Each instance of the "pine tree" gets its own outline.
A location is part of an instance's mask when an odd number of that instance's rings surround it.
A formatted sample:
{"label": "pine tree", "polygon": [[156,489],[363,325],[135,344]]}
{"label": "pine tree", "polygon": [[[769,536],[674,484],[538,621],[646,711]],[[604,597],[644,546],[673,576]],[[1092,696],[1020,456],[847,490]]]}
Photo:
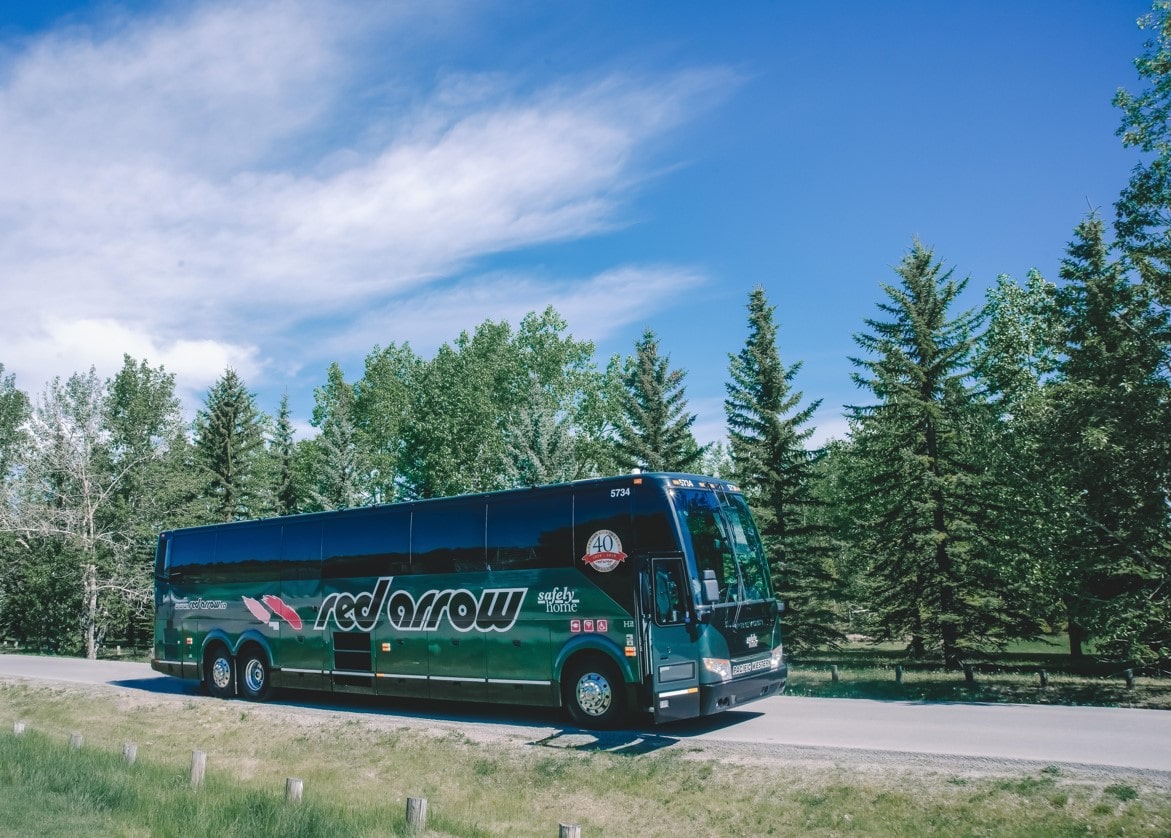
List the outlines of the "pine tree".
{"label": "pine tree", "polygon": [[931,648],[949,668],[959,666],[966,650],[995,643],[1022,630],[1004,579],[1007,574],[985,542],[984,532],[997,518],[987,501],[970,430],[979,423],[981,408],[969,380],[976,314],[969,312],[951,318],[949,311],[967,282],[957,282],[917,240],[896,269],[901,281],[897,286],[883,285],[889,301],[878,305],[887,319],[867,319],[868,332],[856,335],[855,340],[872,358],[851,360],[863,371],[854,375],[856,384],[873,392],[878,404],[851,408],[853,442],[864,471],[856,476],[860,490],[856,499],[860,539],[872,558],[869,576],[878,625],[888,638],[909,637],[911,653],[921,657]]}
{"label": "pine tree", "polygon": [[697,415],[687,413],[683,370],[669,370],[669,356],[659,354],[658,343],[653,331],[647,329],[636,345],[636,355],[627,361],[623,377],[625,392],[615,430],[615,449],[621,468],[639,468],[649,471],[690,471],[701,461],[705,448],[698,445],[691,430]]}
{"label": "pine tree", "polygon": [[827,540],[813,522],[812,475],[816,456],[805,447],[814,429],[806,426],[820,405],[819,399],[802,407],[803,395],[791,386],[801,366],[799,362],[786,368],[780,360],[773,306],[769,306],[763,287],[753,289],[748,305],[749,338],[738,355],[731,355],[725,404],[734,474],[743,489],[761,528],[769,558],[776,593],[787,605],[783,618],[785,642],[795,650],[836,642],[841,638],[832,604],[835,581],[827,560]]}
{"label": "pine tree", "polygon": [[234,369],[228,368],[208,392],[204,409],[198,411],[194,425],[196,458],[203,475],[209,513],[215,520],[227,521],[260,516],[269,511],[263,500],[264,488],[261,484],[265,419],[256,406],[254,394],[250,393]]}
{"label": "pine tree", "polygon": [[271,471],[276,477],[272,492],[276,503],[274,511],[277,515],[290,515],[300,511],[301,501],[301,493],[297,478],[295,459],[296,446],[287,391],[282,397],[269,451],[274,462]]}
{"label": "pine tree", "polygon": [[1063,355],[1055,384],[1051,388],[1047,449],[1051,466],[1066,490],[1066,520],[1060,550],[1062,592],[1068,612],[1071,653],[1080,656],[1084,640],[1094,637],[1111,653],[1127,659],[1171,659],[1171,576],[1167,428],[1168,380],[1162,372],[1162,345],[1168,330],[1168,315],[1154,304],[1148,285],[1131,282],[1121,262],[1111,261],[1102,221],[1093,215],[1079,225],[1060,274],[1067,284],[1059,290],[1058,301],[1065,325]]}
{"label": "pine tree", "polygon": [[317,505],[323,509],[339,509],[362,505],[369,496],[363,489],[364,478],[367,473],[354,416],[354,387],[346,382],[341,367],[334,363],[328,369],[326,385],[315,391],[316,403],[311,424],[320,429],[320,435],[314,440],[315,460],[315,485],[311,493]]}

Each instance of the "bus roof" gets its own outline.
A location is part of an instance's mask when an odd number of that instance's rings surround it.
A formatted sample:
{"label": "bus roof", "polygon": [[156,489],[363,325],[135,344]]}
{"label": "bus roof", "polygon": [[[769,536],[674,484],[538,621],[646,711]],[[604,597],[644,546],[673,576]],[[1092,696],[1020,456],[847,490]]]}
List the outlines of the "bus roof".
{"label": "bus roof", "polygon": [[671,487],[710,489],[719,489],[740,494],[740,488],[732,482],[720,478],[688,473],[666,472],[634,472],[603,477],[587,478],[574,481],[423,499],[419,499],[281,516],[275,516],[214,523],[164,530],[161,535],[181,531],[229,527],[242,527],[279,521],[301,521],[315,518],[326,519],[338,516],[346,516],[390,508],[398,508],[491,498],[513,496],[540,491],[570,491],[593,485],[600,485],[628,481],[637,484],[647,480]]}

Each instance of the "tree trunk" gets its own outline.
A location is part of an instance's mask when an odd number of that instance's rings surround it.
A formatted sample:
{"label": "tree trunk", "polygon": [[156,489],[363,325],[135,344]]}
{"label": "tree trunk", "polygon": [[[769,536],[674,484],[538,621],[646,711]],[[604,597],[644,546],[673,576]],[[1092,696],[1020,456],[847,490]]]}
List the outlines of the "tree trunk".
{"label": "tree trunk", "polygon": [[94,660],[97,655],[96,623],[98,610],[97,569],[94,563],[86,563],[83,572],[83,624],[87,659]]}

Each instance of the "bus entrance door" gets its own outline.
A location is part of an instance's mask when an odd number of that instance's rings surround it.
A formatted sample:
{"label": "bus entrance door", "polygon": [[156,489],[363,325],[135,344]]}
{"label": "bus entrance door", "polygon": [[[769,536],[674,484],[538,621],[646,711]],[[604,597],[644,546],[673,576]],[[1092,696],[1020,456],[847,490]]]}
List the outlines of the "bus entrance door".
{"label": "bus entrance door", "polygon": [[699,716],[700,701],[697,663],[694,653],[693,627],[689,623],[691,616],[687,604],[690,598],[684,564],[682,558],[653,558],[650,564],[650,609],[652,689],[653,710],[656,723]]}

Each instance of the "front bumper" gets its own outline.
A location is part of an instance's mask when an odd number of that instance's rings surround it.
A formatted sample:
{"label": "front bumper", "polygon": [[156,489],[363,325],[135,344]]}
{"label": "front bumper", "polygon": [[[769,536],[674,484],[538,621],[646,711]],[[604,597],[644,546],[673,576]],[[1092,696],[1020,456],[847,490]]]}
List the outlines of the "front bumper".
{"label": "front bumper", "polygon": [[700,684],[700,715],[707,715],[720,712],[747,703],[770,696],[781,694],[787,686],[788,666],[782,663],[779,668],[717,684]]}

